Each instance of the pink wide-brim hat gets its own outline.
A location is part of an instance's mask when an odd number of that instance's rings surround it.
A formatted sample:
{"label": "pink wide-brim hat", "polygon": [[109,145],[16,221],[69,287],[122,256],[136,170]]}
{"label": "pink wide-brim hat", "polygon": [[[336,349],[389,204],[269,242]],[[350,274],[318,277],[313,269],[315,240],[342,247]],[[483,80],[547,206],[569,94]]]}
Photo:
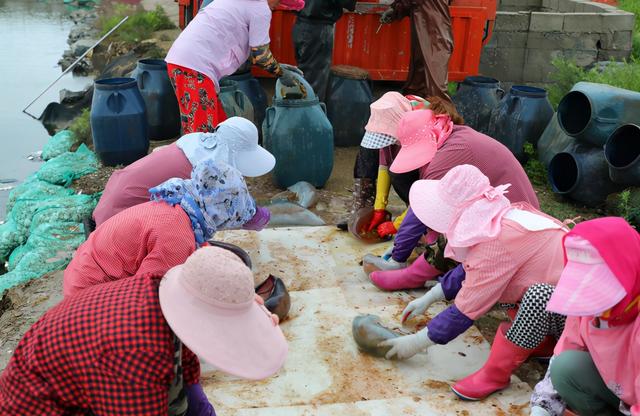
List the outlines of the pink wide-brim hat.
{"label": "pink wide-brim hat", "polygon": [[614,307],[626,296],[626,290],[612,272],[595,247],[585,239],[578,236],[569,235],[565,239],[564,244],[567,262],[552,296],[547,305],[547,310],[566,316],[596,316]]}
{"label": "pink wide-brim hat", "polygon": [[185,263],[169,270],[161,282],[159,292],[160,305],[164,316],[174,333],[194,353],[223,372],[246,379],[259,380],[275,374],[284,364],[288,351],[287,342],[279,326],[274,324],[270,312],[255,301],[254,281],[252,273],[236,255],[227,250],[217,247],[203,247],[190,256]]}
{"label": "pink wide-brim hat", "polygon": [[401,145],[401,149],[390,166],[390,170],[394,173],[405,173],[422,167],[431,162],[436,154],[437,150],[448,138],[452,134],[453,124],[449,116],[445,115],[437,115],[430,110],[418,110],[405,114],[402,118],[398,126],[397,135],[398,140]]}
{"label": "pink wide-brim hat", "polygon": [[386,93],[379,99],[370,105],[371,114],[368,122],[365,127],[365,134],[360,146],[371,149],[379,149],[397,143],[397,131],[400,121],[405,113],[412,111],[411,101],[399,93],[391,91]]}
{"label": "pink wide-brim hat", "polygon": [[437,232],[445,234],[451,247],[469,247],[497,236],[501,229],[501,219],[511,206],[510,202],[504,195],[508,184],[495,187],[491,186],[488,178],[477,168],[471,165],[459,165],[450,170],[441,180],[420,180],[415,182],[410,189],[409,199],[411,208],[418,219],[429,228]]}

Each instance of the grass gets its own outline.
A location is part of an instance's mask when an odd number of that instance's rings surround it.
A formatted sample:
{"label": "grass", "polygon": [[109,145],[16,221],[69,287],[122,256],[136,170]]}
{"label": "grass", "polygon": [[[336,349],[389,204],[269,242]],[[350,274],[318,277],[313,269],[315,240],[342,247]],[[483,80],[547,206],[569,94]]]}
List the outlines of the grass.
{"label": "grass", "polygon": [[175,26],[167,15],[162,7],[158,5],[154,11],[146,11],[139,7],[134,7],[126,4],[116,3],[112,8],[106,11],[104,16],[98,22],[98,26],[102,34],[106,33],[118,24],[126,15],[130,18],[112,35],[114,40],[122,41],[128,43],[135,43],[152,37],[154,31],[169,29],[174,29]]}
{"label": "grass", "polygon": [[631,58],[630,61],[606,66],[602,71],[597,68],[586,70],[579,67],[573,62],[569,60],[559,59],[554,60],[553,64],[556,70],[551,76],[554,83],[549,89],[549,98],[555,108],[563,97],[570,91],[574,84],[581,81],[585,81],[605,84],[634,91],[640,91],[640,58]]}
{"label": "grass", "polygon": [[80,115],[73,120],[70,125],[68,129],[73,132],[79,144],[80,143],[84,143],[88,145],[92,145],[92,138],[90,122],[90,108],[85,108]]}
{"label": "grass", "polygon": [[636,16],[635,26],[633,38],[633,56],[636,58],[640,58],[640,0],[619,0],[618,8],[635,14]]}

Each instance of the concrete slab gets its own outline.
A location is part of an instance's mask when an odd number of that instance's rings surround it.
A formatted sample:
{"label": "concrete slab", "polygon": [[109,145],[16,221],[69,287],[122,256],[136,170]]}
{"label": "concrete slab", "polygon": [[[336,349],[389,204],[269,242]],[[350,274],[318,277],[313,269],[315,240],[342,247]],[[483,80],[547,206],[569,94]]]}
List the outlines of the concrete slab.
{"label": "concrete slab", "polygon": [[[419,295],[420,291],[389,293],[379,291],[371,284],[358,263],[364,254],[372,250],[381,253],[386,249],[384,244],[372,246],[360,243],[349,234],[328,226],[274,229],[269,229],[259,233],[240,231],[220,233],[215,238],[240,245],[250,252],[258,281],[271,272],[282,278],[291,290],[292,309],[282,328],[289,342],[289,355],[284,367],[276,376],[257,382],[245,381],[214,371],[203,377],[204,389],[219,414],[244,416],[343,415],[512,415],[527,414],[530,388],[515,378],[510,388],[481,403],[468,403],[456,399],[449,389],[450,383],[480,368],[488,356],[489,346],[475,326],[447,346],[438,346],[405,362],[393,362],[372,357],[359,352],[351,334],[351,320],[360,313],[378,314],[387,326],[399,328],[399,315],[407,302]],[[418,326],[422,326],[446,306],[443,302],[432,306]],[[404,329],[409,332],[415,330],[415,325]]]}

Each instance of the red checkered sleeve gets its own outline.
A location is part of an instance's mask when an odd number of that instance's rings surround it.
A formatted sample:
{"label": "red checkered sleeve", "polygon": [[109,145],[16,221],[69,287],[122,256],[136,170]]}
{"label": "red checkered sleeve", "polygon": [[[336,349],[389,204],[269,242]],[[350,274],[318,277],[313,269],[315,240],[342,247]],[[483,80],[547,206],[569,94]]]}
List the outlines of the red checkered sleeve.
{"label": "red checkered sleeve", "polygon": [[199,383],[200,371],[200,363],[198,357],[192,352],[183,344],[182,358],[183,370],[183,378],[185,385],[191,385]]}

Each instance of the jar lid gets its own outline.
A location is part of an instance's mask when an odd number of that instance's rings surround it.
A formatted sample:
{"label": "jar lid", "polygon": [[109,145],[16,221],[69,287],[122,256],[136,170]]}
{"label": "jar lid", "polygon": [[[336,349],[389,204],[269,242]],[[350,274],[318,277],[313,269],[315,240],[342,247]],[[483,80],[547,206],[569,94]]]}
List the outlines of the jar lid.
{"label": "jar lid", "polygon": [[361,68],[345,65],[336,65],[331,68],[331,73],[336,76],[349,79],[360,80],[365,80],[369,79],[369,72]]}

